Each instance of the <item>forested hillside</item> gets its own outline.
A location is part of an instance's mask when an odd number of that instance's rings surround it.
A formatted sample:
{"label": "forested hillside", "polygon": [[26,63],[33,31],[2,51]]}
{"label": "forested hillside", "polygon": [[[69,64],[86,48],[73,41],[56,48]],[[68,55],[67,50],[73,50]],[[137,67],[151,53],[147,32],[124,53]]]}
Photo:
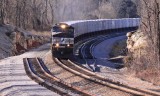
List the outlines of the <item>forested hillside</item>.
{"label": "forested hillside", "polygon": [[80,0],[63,0],[63,2],[60,1],[62,0],[58,0],[56,4],[55,2],[55,20],[57,20],[56,22],[68,20],[73,20],[86,19],[90,19],[107,18],[123,18],[127,17],[131,18],[134,17],[138,17],[137,12],[137,4],[130,0],[86,0],[81,0],[81,2],[78,1]]}
{"label": "forested hillside", "polygon": [[50,28],[53,24],[58,22],[61,21],[75,20],[88,19],[109,18],[120,18],[129,17],[129,18],[133,17],[137,17],[137,7],[136,9],[138,2],[134,2],[138,0],[80,0],[82,1],[76,0],[0,0],[0,23],[1,25],[5,24],[9,24],[14,25],[18,27],[26,29],[45,30],[50,30]]}

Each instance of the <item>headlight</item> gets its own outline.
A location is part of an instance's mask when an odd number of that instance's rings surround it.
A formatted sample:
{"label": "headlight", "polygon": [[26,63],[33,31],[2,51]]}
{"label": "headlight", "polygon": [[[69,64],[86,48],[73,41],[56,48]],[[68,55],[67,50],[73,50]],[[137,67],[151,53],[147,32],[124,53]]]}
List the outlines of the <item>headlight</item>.
{"label": "headlight", "polygon": [[59,43],[56,43],[56,47],[59,47]]}
{"label": "headlight", "polygon": [[68,26],[62,24],[60,27],[63,29],[64,29]]}
{"label": "headlight", "polygon": [[67,47],[70,47],[70,44],[67,44]]}

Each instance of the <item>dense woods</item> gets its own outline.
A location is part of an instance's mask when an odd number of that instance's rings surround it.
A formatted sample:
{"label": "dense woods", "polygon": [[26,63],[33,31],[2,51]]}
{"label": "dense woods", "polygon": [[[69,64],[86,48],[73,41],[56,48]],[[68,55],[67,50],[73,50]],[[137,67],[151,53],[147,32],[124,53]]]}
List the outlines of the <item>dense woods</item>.
{"label": "dense woods", "polygon": [[76,20],[89,19],[108,18],[116,18],[133,17],[137,17],[137,15],[136,10],[137,12],[136,6],[134,2],[132,2],[136,0],[86,0],[80,0],[82,1],[76,0],[0,0],[0,23],[1,25],[6,24],[10,24],[24,29],[45,30],[50,30],[50,27],[54,24],[61,21]]}
{"label": "dense woods", "polygon": [[[136,3],[140,2],[139,1],[135,3],[136,0],[86,0],[81,0],[79,3],[79,0],[63,0],[63,2],[60,1],[62,0],[60,0],[56,3],[55,12],[55,20],[57,20],[56,22],[64,21],[69,20],[73,20],[90,19],[98,19],[98,18],[102,19],[107,18],[111,19],[116,18],[127,18],[138,17],[137,12],[137,5]],[[126,12],[127,10],[127,14]]]}
{"label": "dense woods", "polygon": [[[52,23],[53,23],[53,18],[55,16],[52,16],[53,14],[53,10],[49,10],[52,9],[54,9],[53,2],[53,0],[0,0],[0,23],[3,24],[5,23],[6,24],[8,23],[16,26],[19,27],[26,29],[26,28],[38,30],[41,29],[47,29],[48,25]],[[51,17],[53,17],[52,18],[48,18]],[[52,15],[50,16],[48,15]]]}

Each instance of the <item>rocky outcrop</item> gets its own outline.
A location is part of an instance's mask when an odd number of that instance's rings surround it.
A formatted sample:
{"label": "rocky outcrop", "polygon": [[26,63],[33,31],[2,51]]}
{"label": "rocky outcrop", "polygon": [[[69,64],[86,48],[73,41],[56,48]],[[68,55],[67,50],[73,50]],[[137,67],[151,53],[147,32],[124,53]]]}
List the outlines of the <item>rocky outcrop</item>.
{"label": "rocky outcrop", "polygon": [[141,32],[139,29],[137,32],[131,32],[127,34],[128,39],[127,42],[127,47],[129,52],[127,57],[124,60],[126,65],[131,73],[135,73],[135,76],[141,79],[152,83],[158,85],[160,85],[160,77],[159,70],[158,66],[160,66],[155,62],[157,57],[156,57],[154,49],[151,48],[153,48],[152,44],[147,43],[150,39],[143,33],[145,32]]}
{"label": "rocky outcrop", "polygon": [[50,39],[49,37],[39,36],[30,34],[21,29],[17,28],[13,26],[7,25],[5,25],[0,27],[0,50],[1,56],[0,54],[0,59],[11,56],[21,54],[29,50],[45,43],[49,41]]}
{"label": "rocky outcrop", "polygon": [[146,53],[145,50],[142,50],[148,46],[147,41],[147,36],[143,35],[145,34],[143,33],[139,30],[135,31],[137,32],[131,32],[127,33],[127,39],[128,37],[127,42],[127,47],[128,51],[136,56],[139,55],[139,51],[141,51],[140,55],[141,53],[141,55]]}

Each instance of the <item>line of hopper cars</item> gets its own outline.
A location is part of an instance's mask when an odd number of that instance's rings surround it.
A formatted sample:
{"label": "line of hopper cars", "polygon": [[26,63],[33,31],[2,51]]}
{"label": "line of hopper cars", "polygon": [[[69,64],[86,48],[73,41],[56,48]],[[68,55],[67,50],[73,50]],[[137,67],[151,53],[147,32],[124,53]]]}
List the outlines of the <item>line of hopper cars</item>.
{"label": "line of hopper cars", "polygon": [[[87,33],[88,35],[88,33],[92,34],[92,33],[101,31],[102,30],[123,29],[128,28],[137,28],[140,24],[140,18],[125,18],[121,19],[105,19],[87,20],[71,21],[65,22],[61,22],[53,26],[51,30],[52,32],[52,41],[51,48],[53,56],[56,57],[60,58],[63,57],[67,57],[68,54],[73,53],[74,44],[75,42],[75,38],[76,38]],[[105,32],[107,32],[106,30]]]}

